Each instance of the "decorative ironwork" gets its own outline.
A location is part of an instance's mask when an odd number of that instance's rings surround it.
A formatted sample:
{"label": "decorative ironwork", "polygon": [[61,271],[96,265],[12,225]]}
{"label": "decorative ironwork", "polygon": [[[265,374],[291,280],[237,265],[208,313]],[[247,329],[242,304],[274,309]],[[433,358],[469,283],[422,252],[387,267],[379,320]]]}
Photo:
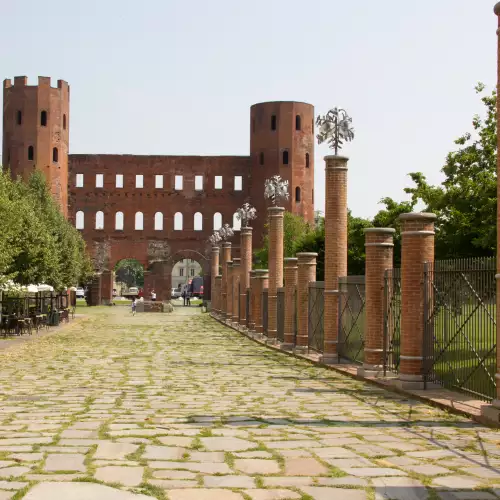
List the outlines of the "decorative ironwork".
{"label": "decorative ironwork", "polygon": [[339,357],[345,358],[356,363],[362,363],[364,356],[364,326],[365,316],[364,312],[365,304],[365,276],[347,276],[339,278],[339,342],[338,347]]}
{"label": "decorative ironwork", "polygon": [[267,337],[268,329],[268,290],[267,288],[263,290],[262,295],[262,318],[263,332]]}
{"label": "decorative ironwork", "polygon": [[317,135],[318,144],[321,144],[326,141],[331,149],[333,149],[336,156],[345,142],[351,142],[354,138],[354,130],[352,127],[352,119],[343,108],[333,108],[327,112],[324,116],[319,115],[316,120],[316,124],[319,128],[319,132]]}
{"label": "decorative ironwork", "polygon": [[308,348],[317,352],[323,352],[324,348],[324,282],[310,282],[309,287],[308,320]]}
{"label": "decorative ironwork", "polygon": [[288,181],[282,179],[280,175],[275,175],[265,181],[265,189],[264,194],[265,198],[270,200],[275,207],[277,203],[280,199],[288,200],[289,196],[288,189]]}
{"label": "decorative ironwork", "polygon": [[394,373],[398,373],[399,369],[400,357],[401,321],[401,270],[398,268],[394,269],[389,269],[385,271],[384,284],[384,296],[385,300],[384,311],[384,376],[388,370]]}
{"label": "decorative ironwork", "polygon": [[496,348],[496,290],[495,271],[496,267],[494,258],[450,260],[424,264],[424,368],[425,382],[435,382],[452,389],[461,391],[487,401],[493,400],[496,393],[496,382],[495,375],[497,371]]}
{"label": "decorative ironwork", "polygon": [[279,342],[284,342],[284,334],[285,312],[285,288],[278,288],[277,291],[277,338]]}
{"label": "decorative ironwork", "polygon": [[214,231],[212,235],[208,238],[209,242],[214,246],[218,245],[221,241],[222,239],[220,234],[219,231]]}
{"label": "decorative ironwork", "polygon": [[229,240],[234,234],[234,232],[230,225],[226,223],[218,230],[218,233],[220,237],[220,241],[225,242]]}
{"label": "decorative ironwork", "polygon": [[245,203],[237,210],[236,215],[237,219],[241,222],[241,227],[249,227],[249,221],[256,219],[257,215],[256,209],[248,203]]}

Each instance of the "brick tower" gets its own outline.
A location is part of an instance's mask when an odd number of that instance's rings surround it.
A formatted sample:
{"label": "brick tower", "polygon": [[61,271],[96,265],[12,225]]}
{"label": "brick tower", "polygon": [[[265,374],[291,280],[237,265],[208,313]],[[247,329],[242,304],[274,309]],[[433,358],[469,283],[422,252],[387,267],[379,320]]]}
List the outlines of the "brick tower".
{"label": "brick tower", "polygon": [[21,176],[26,180],[33,170],[37,169],[45,175],[52,194],[60,206],[63,213],[67,217],[68,207],[68,155],[69,133],[69,87],[66,81],[58,80],[56,88],[51,87],[51,80],[47,77],[38,77],[38,86],[29,86],[25,76],[14,77],[14,86],[9,78],[3,81],[3,166],[10,168],[13,177]]}
{"label": "brick tower", "polygon": [[[277,174],[289,182],[289,201],[280,203],[288,211],[301,216],[311,224],[314,220],[314,107],[306,103],[284,101],[257,103],[251,107],[250,146],[252,177],[250,197],[258,212],[258,217],[252,224],[255,229],[255,234],[262,234],[267,215],[265,199],[263,195],[265,179]],[[262,241],[255,241],[255,246],[259,247]]]}

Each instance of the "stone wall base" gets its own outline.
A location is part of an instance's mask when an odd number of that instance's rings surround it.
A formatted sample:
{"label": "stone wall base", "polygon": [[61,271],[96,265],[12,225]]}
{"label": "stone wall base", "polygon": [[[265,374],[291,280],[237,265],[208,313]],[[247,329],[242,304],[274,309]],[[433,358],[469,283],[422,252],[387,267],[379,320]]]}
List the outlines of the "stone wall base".
{"label": "stone wall base", "polygon": [[495,400],[489,405],[485,405],[481,407],[481,414],[486,420],[491,421],[492,424],[499,426],[500,424],[500,400]]}

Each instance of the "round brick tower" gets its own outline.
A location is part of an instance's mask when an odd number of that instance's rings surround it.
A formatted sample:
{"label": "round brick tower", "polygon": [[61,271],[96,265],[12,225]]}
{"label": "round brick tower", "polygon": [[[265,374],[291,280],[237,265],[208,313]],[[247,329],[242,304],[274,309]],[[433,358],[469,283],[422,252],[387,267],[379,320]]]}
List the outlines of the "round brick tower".
{"label": "round brick tower", "polygon": [[[267,204],[263,195],[265,179],[277,174],[289,182],[289,201],[280,203],[288,211],[301,216],[311,224],[314,220],[314,107],[308,103],[285,101],[277,101],[254,104],[251,108],[250,152],[252,160],[252,183],[250,197],[258,212],[258,218],[253,224],[256,234],[261,234],[267,217]],[[258,248],[262,242],[255,240],[255,244]]]}
{"label": "round brick tower", "polygon": [[9,78],[4,80],[3,93],[3,152],[2,161],[4,167],[9,167],[14,177],[21,176],[26,180],[34,169],[38,169],[45,175],[53,196],[60,205],[62,211],[67,217],[68,193],[68,155],[69,133],[69,87],[66,81],[58,80],[56,88],[52,88],[50,78],[46,77],[38,77],[38,86],[28,86],[26,76],[14,77],[14,86]]}

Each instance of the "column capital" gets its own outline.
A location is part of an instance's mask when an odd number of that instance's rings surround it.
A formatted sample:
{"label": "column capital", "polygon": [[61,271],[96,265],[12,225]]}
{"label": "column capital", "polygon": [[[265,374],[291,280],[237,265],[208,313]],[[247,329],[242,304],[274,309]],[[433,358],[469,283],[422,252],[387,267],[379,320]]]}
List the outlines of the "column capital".
{"label": "column capital", "polygon": [[240,230],[240,236],[244,235],[248,235],[252,234],[253,228],[251,227],[242,227]]}
{"label": "column capital", "polygon": [[235,267],[240,266],[241,262],[241,259],[239,258],[233,258],[232,262],[232,266]]}
{"label": "column capital", "polygon": [[222,243],[222,247],[225,248],[230,248],[232,244],[231,242],[226,241]]}
{"label": "column capital", "polygon": [[220,250],[219,246],[214,245],[213,247],[212,245],[212,253],[219,253],[220,251]]}
{"label": "column capital", "polygon": [[411,212],[413,213],[406,213],[400,214],[398,218],[402,221],[434,221],[437,219],[437,215],[432,213],[427,213],[423,212],[421,213],[415,212]]}
{"label": "column capital", "polygon": [[283,216],[284,211],[285,213],[285,208],[283,207],[271,206],[267,209],[269,216]]}
{"label": "column capital", "polygon": [[257,269],[253,271],[254,273],[255,278],[260,279],[267,279],[269,275],[269,270],[267,269]]}
{"label": "column capital", "polygon": [[325,170],[348,170],[347,164],[349,159],[348,157],[332,155],[324,156],[325,166]]}
{"label": "column capital", "polygon": [[215,276],[215,279],[220,280],[222,280],[222,275],[219,275]]}
{"label": "column capital", "polygon": [[296,267],[298,262],[298,258],[294,257],[287,257],[289,258],[284,258],[284,267],[287,268],[294,268]]}
{"label": "column capital", "polygon": [[392,228],[382,228],[374,227],[372,228],[368,228],[362,229],[366,236],[368,234],[366,233],[381,234],[394,234],[396,229]]}
{"label": "column capital", "polygon": [[298,260],[298,264],[316,264],[316,258],[318,257],[318,253],[312,252],[301,252],[296,254]]}

